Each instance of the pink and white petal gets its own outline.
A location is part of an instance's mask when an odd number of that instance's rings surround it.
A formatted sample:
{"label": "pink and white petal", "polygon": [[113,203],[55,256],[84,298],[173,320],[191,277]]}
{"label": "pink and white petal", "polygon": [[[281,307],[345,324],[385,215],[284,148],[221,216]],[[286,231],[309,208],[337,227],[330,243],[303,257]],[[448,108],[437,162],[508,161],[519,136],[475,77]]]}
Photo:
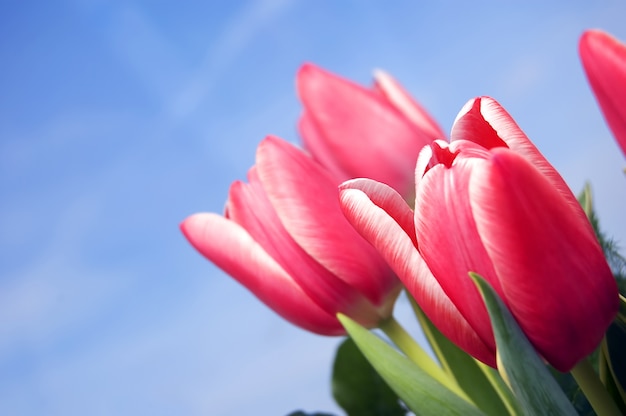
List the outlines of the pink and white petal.
{"label": "pink and white petal", "polygon": [[303,144],[305,150],[309,152],[313,157],[317,161],[329,171],[331,175],[335,176],[340,182],[352,178],[341,167],[331,149],[328,148],[328,141],[323,137],[323,133],[316,126],[312,120],[310,115],[305,111],[299,120],[298,127]]}
{"label": "pink and white petal", "polygon": [[607,33],[600,30],[588,30],[582,36],[579,43],[579,51],[582,63],[593,91],[602,110],[605,119],[625,155],[626,155],[626,45]]}
{"label": "pink and white petal", "polygon": [[523,156],[545,175],[553,181],[558,179],[555,185],[561,186],[565,185],[560,176],[533,143],[529,139],[506,110],[495,100],[489,97],[482,97],[480,100],[480,111],[486,122],[490,124],[510,149]]}
{"label": "pink and white petal", "polygon": [[334,316],[327,313],[309,298],[292,279],[241,226],[219,215],[211,213],[199,213],[189,217],[182,222],[180,227],[187,240],[204,256],[243,285],[265,304],[285,319],[296,325],[313,332],[325,335],[340,335],[344,333],[343,328]]}
{"label": "pink and white petal", "polygon": [[[416,248],[418,243],[415,238],[414,213],[400,194],[392,188],[385,184],[370,179],[360,178],[344,182],[339,187],[339,192],[349,189],[356,189],[361,191],[366,194],[371,201],[377,206],[381,208],[391,216],[411,239]],[[342,210],[346,209],[342,204]]]}
{"label": "pink and white petal", "polygon": [[508,147],[507,143],[498,134],[494,128],[485,118],[481,111],[481,103],[485,97],[478,97],[468,101],[462,108],[456,117],[450,135],[450,141],[465,140],[472,141],[488,149],[496,147]]}
{"label": "pink and white petal", "polygon": [[544,176],[519,154],[506,149],[495,149],[490,162],[485,168],[474,172],[470,181],[470,200],[478,231],[500,279],[504,295],[513,314],[537,350],[559,371],[569,371],[578,361],[592,352],[598,345],[617,311],[618,299],[616,284],[596,237],[588,225]]}
{"label": "pink and white petal", "polygon": [[371,246],[352,228],[343,215],[339,205],[336,179],[329,175],[325,169],[297,147],[270,135],[259,146],[257,152],[257,167],[260,180],[267,195],[285,228],[295,241],[311,256],[326,268],[363,294],[375,305],[380,305],[388,292],[395,289],[398,281],[385,263]]}
{"label": "pink and white petal", "polygon": [[489,365],[495,366],[495,351],[492,344],[485,344],[464,318],[433,276],[414,245],[414,236],[409,236],[398,222],[380,207],[375,204],[370,197],[358,188],[344,188],[339,192],[342,208],[348,220],[382,255],[426,314],[444,335],[472,355]]}
{"label": "pink and white petal", "polygon": [[380,70],[374,72],[375,87],[388,101],[392,105],[401,113],[433,140],[438,139],[445,139],[446,135],[438,124],[426,110],[426,109],[413,99],[409,93],[389,74]]}
{"label": "pink and white petal", "polygon": [[307,112],[327,142],[327,148],[337,160],[340,167],[352,177],[368,177],[388,184],[403,194],[411,190],[413,178],[408,172],[412,172],[419,150],[431,140],[416,127],[383,97],[376,93],[352,82],[334,75],[311,64],[306,64],[300,69],[297,79],[297,85],[300,98]]}
{"label": "pink and white petal", "polygon": [[553,168],[532,142],[528,138],[511,116],[497,101],[489,97],[484,96],[469,100],[458,115],[454,123],[451,135],[451,141],[462,139],[473,141],[488,149],[499,147],[507,147],[525,157],[541,171],[553,176]]}
{"label": "pink and white petal", "polygon": [[423,178],[416,192],[415,222],[418,245],[423,258],[444,291],[476,332],[487,345],[494,346],[493,333],[482,298],[468,274],[470,272],[476,272],[485,278],[498,293],[502,293],[495,270],[478,234],[469,200],[469,181],[471,173],[485,163],[485,159],[473,157],[464,158],[462,152],[456,156],[450,168],[440,163],[431,168]]}
{"label": "pink and white petal", "polygon": [[[416,166],[414,171],[415,183],[415,190],[419,187],[422,179],[429,167],[430,162],[433,155],[432,147],[431,146],[435,145],[439,145],[443,146],[446,141],[440,141],[443,143],[439,143],[439,141],[434,141],[431,145],[423,147],[419,154],[416,162]],[[415,205],[415,199],[414,202],[414,207]]]}
{"label": "pink and white petal", "polygon": [[[506,110],[496,101],[489,97],[478,97],[468,102],[458,115],[453,127],[451,136],[453,140],[463,139],[473,141],[488,149],[499,147],[507,147],[526,158],[531,163],[554,185],[569,202],[571,206],[578,208],[579,204],[566,183],[556,170],[529,139]],[[584,212],[580,208],[578,215],[585,217]]]}
{"label": "pink and white petal", "polygon": [[458,154],[463,151],[464,157],[474,157],[485,158],[488,154],[488,150],[476,143],[466,140],[459,139],[449,143],[444,140],[435,140],[429,146],[425,146],[420,153],[416,164],[415,173],[416,190],[420,185],[422,179],[431,168],[439,164],[443,164],[444,166],[451,167]]}
{"label": "pink and white petal", "polygon": [[372,306],[359,292],[325,268],[301,248],[284,227],[267,197],[257,176],[255,169],[250,169],[249,174],[250,183],[234,182],[229,193],[229,214],[231,219],[245,229],[248,233],[297,283],[310,298],[331,315],[341,312],[355,318],[365,325],[370,326],[376,325],[380,318]]}

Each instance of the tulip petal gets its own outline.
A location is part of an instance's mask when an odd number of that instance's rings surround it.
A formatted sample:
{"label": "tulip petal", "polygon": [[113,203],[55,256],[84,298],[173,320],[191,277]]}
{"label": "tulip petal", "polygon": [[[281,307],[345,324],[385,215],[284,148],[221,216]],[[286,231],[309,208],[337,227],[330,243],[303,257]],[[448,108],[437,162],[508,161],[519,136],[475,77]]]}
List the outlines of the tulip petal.
{"label": "tulip petal", "polygon": [[[415,237],[414,214],[401,195],[392,188],[385,184],[369,179],[359,178],[361,179],[355,179],[345,182],[339,186],[339,190],[350,189],[357,189],[365,193],[376,206],[380,207],[391,216],[411,239],[417,249],[417,242]],[[342,204],[342,210],[345,208]]]}
{"label": "tulip petal", "polygon": [[[524,157],[537,168],[568,201],[571,206],[578,207],[579,204],[566,183],[560,175],[529,139],[506,110],[495,100],[489,97],[479,97],[469,101],[458,114],[451,133],[451,141],[462,140],[472,141],[488,149],[499,147],[507,147]],[[585,217],[584,211],[579,210],[578,214],[581,218]]]}
{"label": "tulip petal", "polygon": [[[433,159],[443,161],[430,167],[422,179],[416,191],[415,224],[418,244],[424,260],[443,289],[464,317],[485,343],[491,347],[495,347],[492,329],[489,323],[487,312],[480,295],[469,276],[469,272],[479,273],[501,294],[502,292],[494,268],[477,231],[469,201],[469,181],[471,172],[485,163],[485,158],[475,157],[482,148],[468,141],[456,141],[447,148],[439,148],[444,142],[438,142],[431,144]],[[466,155],[459,147],[467,147]],[[489,154],[483,149],[484,156]]]}
{"label": "tulip petal", "polygon": [[[393,218],[373,201],[389,201],[384,188],[375,184],[364,186],[363,182],[351,182],[342,185],[340,200],[346,217],[359,232],[378,250],[401,280],[425,313],[441,331],[446,336],[469,353],[489,365],[495,366],[495,350],[488,344],[484,343],[459,312],[433,276],[415,247],[413,236],[409,236],[400,224],[406,220]],[[356,185],[371,192],[371,198],[360,189],[349,186]],[[390,211],[397,212],[403,211],[399,206]],[[376,195],[377,190],[383,190],[383,195]],[[406,204],[404,210],[410,210]]]}
{"label": "tulip petal", "polygon": [[[432,148],[433,144],[439,146],[439,142],[446,143],[445,141],[441,140],[442,141],[436,140],[429,146],[425,146],[420,152],[418,156],[414,173],[415,175],[415,187],[417,190],[420,186],[420,182],[428,169],[431,159],[433,155]],[[414,202],[414,207],[415,205],[415,199]]]}
{"label": "tulip petal", "polygon": [[399,283],[388,267],[372,246],[355,231],[346,220],[339,205],[336,180],[320,165],[294,146],[282,140],[269,136],[259,145],[257,153],[257,169],[264,189],[285,228],[293,238],[308,254],[333,273],[363,294],[375,305],[380,306],[386,297]]}
{"label": "tulip petal", "polygon": [[332,149],[328,148],[328,143],[324,140],[322,134],[316,126],[310,115],[304,111],[299,121],[298,128],[302,138],[304,148],[322,165],[334,176],[340,181],[348,180],[352,177],[342,169]]}
{"label": "tulip petal", "polygon": [[[462,107],[455,120],[450,135],[450,141],[463,140],[467,140],[472,141],[488,149],[495,147],[508,147],[507,143],[499,136],[497,131],[492,126],[485,118],[481,111],[483,100],[487,97],[479,97],[470,100]],[[508,127],[507,132],[512,132],[511,136],[516,136],[523,133],[519,129],[511,128],[513,125],[506,125],[514,122],[509,116],[505,123],[501,123]]]}
{"label": "tulip petal", "polygon": [[432,140],[439,139],[445,139],[446,135],[439,125],[421,105],[413,99],[411,95],[389,74],[378,69],[374,74],[375,85],[374,86],[391,104],[422,130],[425,135],[431,137]]}
{"label": "tulip petal", "polygon": [[616,314],[618,307],[617,286],[593,231],[546,178],[523,157],[506,149],[493,149],[491,159],[483,169],[476,169],[471,176],[469,187],[470,202],[478,231],[500,279],[504,295],[514,316],[537,349],[559,371],[569,371],[579,360],[592,352],[600,342],[606,328]]}
{"label": "tulip petal", "polygon": [[582,35],[579,45],[579,51],[582,63],[593,91],[602,110],[605,119],[613,133],[624,154],[626,155],[626,44],[620,42],[609,34],[599,30],[588,30]]}
{"label": "tulip petal", "polygon": [[[406,172],[412,172],[419,150],[432,139],[413,124],[383,97],[379,94],[323,70],[308,63],[300,69],[297,78],[298,93],[308,115],[322,134],[305,140],[311,150],[326,149],[334,156],[342,170],[352,177],[368,177],[386,183],[404,194],[411,191],[413,178]],[[321,146],[312,145],[312,140],[323,140],[327,143]],[[317,159],[323,160],[322,156],[314,154]]]}
{"label": "tulip petal", "polygon": [[233,183],[229,194],[228,207],[229,217],[235,222],[244,228],[249,234],[298,284],[307,295],[322,308],[332,315],[341,312],[356,317],[365,325],[372,326],[378,323],[379,317],[373,308],[359,292],[325,268],[300,247],[284,227],[266,195],[254,168],[249,171],[249,184],[238,182]]}
{"label": "tulip petal", "polygon": [[499,147],[507,147],[526,158],[541,171],[548,176],[558,175],[550,164],[526,135],[511,116],[496,100],[486,96],[469,100],[458,114],[453,126],[451,134],[451,141],[462,139],[472,141],[488,149]]}
{"label": "tulip petal", "polygon": [[211,213],[199,213],[189,217],[181,223],[181,230],[190,243],[204,256],[243,285],[264,303],[285,319],[296,325],[313,332],[324,335],[339,335],[345,332],[335,317],[327,313],[311,300],[292,279],[241,226],[219,215]]}

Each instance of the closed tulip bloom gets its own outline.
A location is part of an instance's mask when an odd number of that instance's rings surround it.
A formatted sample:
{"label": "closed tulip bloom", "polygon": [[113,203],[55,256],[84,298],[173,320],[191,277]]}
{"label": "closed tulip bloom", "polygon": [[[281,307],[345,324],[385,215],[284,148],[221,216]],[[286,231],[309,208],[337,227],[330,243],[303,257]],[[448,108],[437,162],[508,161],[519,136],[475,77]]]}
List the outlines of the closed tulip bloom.
{"label": "closed tulip bloom", "polygon": [[367,177],[386,183],[404,195],[413,195],[413,171],[420,149],[434,140],[444,138],[445,134],[427,112],[389,75],[381,71],[376,71],[374,88],[369,89],[337,76],[311,64],[304,64],[297,75],[297,88],[304,110],[298,126],[305,148],[322,164],[344,180],[359,177]]}
{"label": "closed tulip bloom", "polygon": [[626,155],[626,45],[607,33],[600,30],[588,30],[581,36],[579,44],[579,54],[588,79],[606,121],[613,133],[624,154]]}
{"label": "closed tulip bloom", "polygon": [[335,316],[339,311],[369,327],[374,327],[383,319],[389,316],[400,289],[400,283],[377,252],[350,225],[342,214],[337,198],[338,180],[301,150],[278,138],[268,137],[258,146],[256,164],[249,172],[247,183],[239,181],[232,183],[224,216],[211,213],[194,214],[182,222],[181,228],[190,243],[203,255],[246,287],[267,305],[287,320],[312,332],[328,335],[344,334],[343,329]]}
{"label": "closed tulip bloom", "polygon": [[508,114],[494,100],[484,97],[469,102],[460,113],[453,129],[452,142],[436,141],[421,152],[416,166],[416,196],[414,214],[395,192],[379,183],[362,179],[347,182],[341,185],[341,199],[344,212],[356,229],[380,251],[435,325],[456,344],[485,363],[495,366],[495,342],[486,308],[468,273],[476,272],[488,280],[509,308],[526,335],[544,359],[560,371],[567,371],[596,348],[618,309],[617,286],[592,228],[574,197],[556,172],[530,142]]}

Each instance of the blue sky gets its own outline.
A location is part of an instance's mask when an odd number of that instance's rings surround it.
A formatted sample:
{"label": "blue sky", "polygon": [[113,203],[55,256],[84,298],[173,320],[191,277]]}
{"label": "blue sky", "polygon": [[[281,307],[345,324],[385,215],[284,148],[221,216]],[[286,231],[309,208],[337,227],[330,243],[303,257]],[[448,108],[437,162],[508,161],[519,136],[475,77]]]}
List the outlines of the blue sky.
{"label": "blue sky", "polygon": [[[626,5],[621,1],[501,2],[390,2],[261,0],[254,2],[130,2],[95,0],[71,0],[54,2],[4,1],[0,6],[0,291],[0,414],[13,415],[196,415],[285,414],[296,409],[339,412],[331,399],[329,381],[333,353],[340,340],[311,335],[282,321],[236,283],[198,255],[179,234],[178,223],[198,210],[221,212],[230,182],[242,178],[253,162],[256,144],[268,133],[298,142],[295,126],[301,107],[295,95],[294,78],[297,68],[307,60],[362,83],[370,83],[372,70],[381,67],[394,75],[427,108],[448,132],[462,104],[476,95],[489,95],[501,102],[576,191],[591,180],[603,226],[626,246],[626,227],[622,218],[626,199],[625,161],[604,123],[583,74],[577,55],[577,39],[585,28],[599,27],[626,41]],[[399,313],[409,327],[413,325],[401,304]]]}

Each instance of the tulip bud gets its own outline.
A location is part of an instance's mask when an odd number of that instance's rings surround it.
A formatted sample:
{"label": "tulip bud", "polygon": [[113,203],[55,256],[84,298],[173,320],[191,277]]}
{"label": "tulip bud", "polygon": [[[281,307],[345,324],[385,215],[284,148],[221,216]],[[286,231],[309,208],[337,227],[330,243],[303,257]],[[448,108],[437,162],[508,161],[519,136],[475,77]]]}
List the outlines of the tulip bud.
{"label": "tulip bud", "polygon": [[445,134],[427,112],[405,92],[392,77],[381,71],[376,72],[374,89],[368,89],[332,74],[311,64],[306,64],[300,70],[297,77],[297,86],[300,98],[304,106],[304,111],[299,124],[299,128],[305,148],[322,164],[343,180],[358,177],[367,177],[386,183],[404,195],[413,195],[413,170],[417,156],[421,148],[435,139],[445,138]]}
{"label": "tulip bud", "polygon": [[495,343],[486,308],[468,273],[475,272],[487,280],[507,305],[530,341],[541,355],[558,370],[567,371],[596,348],[617,311],[619,302],[616,283],[591,226],[578,203],[556,171],[543,157],[500,105],[486,96],[469,102],[458,116],[453,129],[452,142],[436,141],[422,150],[417,162],[414,227],[407,225],[406,214],[409,208],[396,193],[379,183],[366,180],[349,181],[341,185],[340,199],[346,216],[359,232],[379,250],[434,324],[457,345],[489,365],[495,365]]}
{"label": "tulip bud", "polygon": [[391,314],[394,302],[400,290],[400,283],[379,255],[350,225],[343,216],[337,198],[338,179],[299,149],[275,137],[268,137],[258,147],[256,164],[248,173],[248,183],[235,182],[231,187],[224,217],[209,213],[193,215],[181,223],[181,229],[191,244],[203,255],[246,287],[271,308],[294,324],[320,334],[335,335],[345,333],[335,316],[340,312],[368,327],[374,327]]}

